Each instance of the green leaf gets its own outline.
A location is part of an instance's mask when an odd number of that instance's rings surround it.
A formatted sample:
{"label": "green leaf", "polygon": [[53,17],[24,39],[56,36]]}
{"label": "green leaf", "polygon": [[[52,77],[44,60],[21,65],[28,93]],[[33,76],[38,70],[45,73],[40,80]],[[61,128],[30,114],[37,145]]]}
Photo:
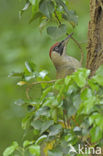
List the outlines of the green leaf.
{"label": "green leaf", "polygon": [[35,5],[36,1],[37,0],[29,0],[32,5]]}
{"label": "green leaf", "polygon": [[23,77],[24,76],[24,72],[13,72],[9,74],[8,77]]}
{"label": "green leaf", "polygon": [[49,73],[45,70],[43,70],[39,72],[39,78],[40,76],[43,80],[45,77],[45,76]]}
{"label": "green leaf", "polygon": [[27,1],[24,7],[19,13],[20,19],[22,15],[28,8],[29,8],[30,4],[29,0],[27,0]]}
{"label": "green leaf", "polygon": [[67,77],[66,75],[65,82],[66,86],[68,86],[71,80],[71,76],[69,74]]}
{"label": "green leaf", "polygon": [[34,143],[34,141],[30,141],[26,140],[23,142],[23,146],[24,148]]}
{"label": "green leaf", "polygon": [[35,117],[40,118],[38,117],[42,116],[50,117],[50,111],[49,107],[43,106],[45,107],[42,107],[36,112]]}
{"label": "green leaf", "polygon": [[22,121],[22,128],[25,129],[26,129],[27,125],[29,124],[31,119],[34,114],[34,112],[31,112],[27,114],[26,115]]}
{"label": "green leaf", "polygon": [[84,88],[86,89],[82,90],[81,94],[81,98],[83,101],[88,100],[91,96],[92,98],[93,93],[92,95],[92,90],[88,88]]}
{"label": "green leaf", "polygon": [[61,24],[59,27],[53,26],[48,27],[47,30],[48,35],[49,35],[53,38],[57,39],[65,34],[66,34],[67,29],[65,24]]}
{"label": "green leaf", "polygon": [[70,10],[67,11],[66,9],[66,13],[68,14],[63,14],[62,16],[65,20],[69,21],[72,25],[73,26],[77,25],[78,23],[78,17],[75,12],[76,11]]}
{"label": "green leaf", "polygon": [[103,118],[102,114],[95,112],[89,117],[89,122],[91,126],[93,124],[95,126],[100,127],[101,130],[103,130],[103,124],[102,120],[103,122]]}
{"label": "green leaf", "polygon": [[62,6],[66,14],[65,17],[66,15],[65,19],[67,19],[72,25],[73,26],[77,25],[78,23],[78,17],[74,11],[68,9],[65,3],[61,0],[56,0],[57,4],[58,5]]}
{"label": "green leaf", "polygon": [[102,65],[97,69],[96,74],[96,75],[100,75],[103,76],[103,65]]}
{"label": "green leaf", "polygon": [[40,131],[42,127],[43,122],[40,120],[34,120],[31,122],[31,126],[35,129],[39,130]]}
{"label": "green leaf", "polygon": [[72,117],[70,116],[75,115],[76,111],[77,111],[75,107],[74,106],[70,104],[69,109],[68,107],[67,113],[68,117]]}
{"label": "green leaf", "polygon": [[35,20],[42,17],[42,16],[41,12],[37,12],[33,14],[29,22],[30,23],[31,23]]}
{"label": "green leaf", "polygon": [[76,132],[81,132],[81,128],[77,126],[75,127],[74,127],[73,131]]}
{"label": "green leaf", "polygon": [[74,73],[73,76],[74,81],[76,82],[79,87],[84,87],[86,84],[86,80],[90,73],[90,70],[88,70],[84,68],[81,68],[77,70],[78,71]]}
{"label": "green leaf", "polygon": [[14,141],[12,144],[12,145],[5,149],[4,153],[3,151],[3,156],[8,156],[12,154],[18,147],[18,143]]}
{"label": "green leaf", "polygon": [[50,108],[57,107],[59,103],[58,104],[58,100],[53,96],[49,96],[51,97],[46,98],[45,102],[42,104],[45,106],[49,106]]}
{"label": "green leaf", "polygon": [[80,113],[88,114],[92,111],[93,111],[95,105],[98,101],[98,99],[96,98],[97,97],[92,94],[92,90],[88,88],[86,88],[82,91],[81,96],[81,98],[82,102],[80,106],[79,113],[82,112]]}
{"label": "green leaf", "polygon": [[52,89],[52,86],[49,87],[43,91],[41,98],[41,101],[44,100],[44,99],[47,95]]}
{"label": "green leaf", "polygon": [[41,134],[47,130],[50,126],[54,124],[54,121],[52,120],[45,121],[39,120],[33,120],[31,123],[32,127],[35,129],[39,130],[40,131],[40,135]]}
{"label": "green leaf", "polygon": [[58,114],[58,109],[56,108],[55,110],[55,108],[51,110],[51,116],[55,123],[56,122],[57,124]]}
{"label": "green leaf", "polygon": [[67,89],[67,95],[70,95],[79,91],[78,88],[77,84],[72,81],[71,80],[72,84],[71,82]]}
{"label": "green leaf", "polygon": [[94,91],[98,91],[99,89],[98,83],[97,85],[95,81],[92,77],[91,79],[88,80],[88,83],[92,90]]}
{"label": "green leaf", "polygon": [[49,136],[54,136],[60,133],[62,129],[62,126],[58,124],[59,125],[54,125],[49,128]]}
{"label": "green leaf", "polygon": [[31,79],[35,79],[36,77],[35,73],[33,73],[33,74],[29,76],[25,76],[25,81],[30,81]]}
{"label": "green leaf", "polygon": [[102,140],[102,132],[100,128],[96,126],[94,127],[90,130],[91,138],[91,142],[93,143],[99,141],[101,138]]}
{"label": "green leaf", "polygon": [[97,83],[102,86],[103,86],[103,65],[101,65],[97,70],[95,76],[94,75],[92,79]]}
{"label": "green leaf", "polygon": [[48,156],[63,156],[63,153],[60,151],[48,151]]}
{"label": "green leaf", "polygon": [[54,3],[50,0],[41,0],[39,4],[39,8],[42,14],[43,13],[47,18],[51,18],[52,14],[53,13],[55,8],[54,7]]}
{"label": "green leaf", "polygon": [[73,96],[73,103],[74,107],[78,110],[79,106],[81,102],[80,94],[77,94]]}
{"label": "green leaf", "polygon": [[15,104],[21,106],[25,104],[25,101],[21,99],[17,99],[19,100],[15,101]]}
{"label": "green leaf", "polygon": [[36,140],[35,144],[39,144],[47,138],[47,135],[43,135],[41,136]]}
{"label": "green leaf", "polygon": [[25,64],[26,68],[28,71],[28,72],[32,73],[30,72],[34,72],[36,67],[34,63],[32,62],[27,62],[26,60]]}
{"label": "green leaf", "polygon": [[50,121],[46,121],[42,124],[41,133],[40,131],[41,134],[47,130],[50,126],[54,124],[54,121],[52,120],[48,120]]}
{"label": "green leaf", "polygon": [[32,155],[33,153],[33,156],[40,156],[40,146],[36,145],[32,145],[29,147],[29,151]]}

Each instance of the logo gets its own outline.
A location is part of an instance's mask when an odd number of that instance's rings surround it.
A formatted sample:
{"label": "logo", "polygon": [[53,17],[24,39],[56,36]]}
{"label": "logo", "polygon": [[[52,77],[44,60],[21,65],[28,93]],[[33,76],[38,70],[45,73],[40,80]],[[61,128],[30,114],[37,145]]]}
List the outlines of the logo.
{"label": "logo", "polygon": [[88,147],[87,145],[81,146],[83,145],[78,144],[77,148],[76,148],[70,144],[69,146],[70,148],[69,153],[83,154],[101,154],[101,147]]}

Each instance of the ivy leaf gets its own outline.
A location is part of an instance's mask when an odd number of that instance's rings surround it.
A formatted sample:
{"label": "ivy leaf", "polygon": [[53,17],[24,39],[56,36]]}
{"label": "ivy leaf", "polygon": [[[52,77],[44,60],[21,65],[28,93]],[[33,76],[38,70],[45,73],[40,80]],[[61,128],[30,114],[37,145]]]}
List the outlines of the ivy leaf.
{"label": "ivy leaf", "polygon": [[84,88],[86,89],[82,90],[81,95],[81,99],[84,101],[88,100],[91,96],[92,98],[92,90],[88,88]]}
{"label": "ivy leaf", "polygon": [[54,121],[52,120],[48,120],[50,121],[45,121],[42,125],[42,126],[40,134],[41,134],[47,130],[50,126],[54,124]]}
{"label": "ivy leaf", "polygon": [[48,97],[43,104],[45,106],[49,106],[51,108],[59,106],[57,105],[59,104],[57,99],[53,96],[49,97]]}
{"label": "ivy leaf", "polygon": [[79,87],[82,87],[86,85],[86,80],[90,73],[90,70],[88,70],[84,68],[81,68],[77,70],[78,71],[74,73],[73,76],[74,81],[76,82]]}
{"label": "ivy leaf", "polygon": [[60,133],[62,129],[62,126],[58,124],[59,125],[54,125],[49,128],[49,132],[50,130],[49,135],[50,136],[54,136]]}
{"label": "ivy leaf", "polygon": [[11,146],[7,147],[3,153],[3,156],[8,156],[12,154],[18,147],[18,143],[14,141]]}
{"label": "ivy leaf", "polygon": [[90,130],[91,138],[92,143],[99,141],[102,137],[102,129],[101,131],[100,127],[96,126],[94,127]]}
{"label": "ivy leaf", "polygon": [[88,88],[86,88],[82,91],[81,96],[81,98],[82,102],[80,106],[79,113],[82,112],[80,113],[88,114],[92,111],[93,111],[94,106],[97,102],[98,99],[96,98],[97,97],[92,94],[92,90]]}
{"label": "ivy leaf", "polygon": [[75,107],[74,106],[70,104],[69,109],[68,107],[67,113],[68,117],[72,117],[70,116],[75,115],[76,111],[77,111]]}
{"label": "ivy leaf", "polygon": [[53,38],[57,39],[63,35],[67,33],[66,32],[67,29],[65,24],[61,24],[59,27],[53,26],[48,27],[47,30],[48,35],[49,35]]}
{"label": "ivy leaf", "polygon": [[99,89],[98,83],[97,85],[95,81],[95,80],[92,76],[92,78],[88,80],[88,83],[92,90],[94,91],[98,91]]}
{"label": "ivy leaf", "polygon": [[74,107],[78,110],[79,106],[81,102],[80,94],[77,94],[73,96],[73,103]]}
{"label": "ivy leaf", "polygon": [[39,130],[40,131],[40,135],[41,134],[47,130],[50,126],[54,124],[53,120],[44,121],[40,120],[33,120],[31,123],[32,127],[35,129]]}
{"label": "ivy leaf", "polygon": [[47,106],[43,107],[42,107],[36,112],[35,117],[39,118],[41,116],[45,116],[49,117],[50,115],[50,111],[49,107],[45,107]]}
{"label": "ivy leaf", "polygon": [[39,6],[40,12],[44,14],[47,18],[51,18],[52,14],[53,13],[55,8],[54,7],[54,3],[50,0],[41,0],[39,4]]}
{"label": "ivy leaf", "polygon": [[103,86],[103,65],[101,65],[97,70],[95,76],[94,75],[92,79],[97,83],[102,86]]}
{"label": "ivy leaf", "polygon": [[29,148],[29,152],[35,156],[40,156],[40,146],[36,145],[31,145]]}
{"label": "ivy leaf", "polygon": [[23,146],[24,148],[34,143],[35,142],[31,141],[26,140],[23,142]]}
{"label": "ivy leaf", "polygon": [[66,86],[68,86],[71,80],[71,76],[66,76],[65,81]]}

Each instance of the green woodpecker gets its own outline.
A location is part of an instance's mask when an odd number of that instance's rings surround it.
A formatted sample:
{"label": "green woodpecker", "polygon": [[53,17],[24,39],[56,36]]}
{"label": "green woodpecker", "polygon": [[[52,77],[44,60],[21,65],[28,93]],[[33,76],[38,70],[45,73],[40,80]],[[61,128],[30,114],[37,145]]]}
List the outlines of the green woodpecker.
{"label": "green woodpecker", "polygon": [[66,52],[67,45],[70,38],[72,34],[70,34],[69,36],[68,34],[68,38],[67,36],[63,41],[59,42],[58,42],[52,46],[50,50],[49,55],[56,69],[56,75],[57,79],[59,78],[63,78],[68,75],[72,74],[74,72],[80,67],[81,67],[81,64],[78,60],[73,57],[67,55]]}

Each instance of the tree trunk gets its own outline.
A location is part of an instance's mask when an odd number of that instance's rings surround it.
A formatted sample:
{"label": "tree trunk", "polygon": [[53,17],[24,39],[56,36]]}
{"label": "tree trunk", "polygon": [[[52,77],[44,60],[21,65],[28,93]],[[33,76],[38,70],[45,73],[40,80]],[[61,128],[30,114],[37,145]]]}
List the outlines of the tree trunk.
{"label": "tree trunk", "polygon": [[100,65],[103,64],[103,0],[90,0],[90,18],[88,32],[88,45],[87,62],[87,69],[88,67],[91,71],[91,76],[94,75],[95,72]]}
{"label": "tree trunk", "polygon": [[[86,65],[91,71],[91,76],[94,75],[94,74],[100,65],[103,64],[103,0],[90,0],[90,19],[88,29],[88,46],[87,61],[87,65]],[[103,146],[102,148],[102,154],[103,152]],[[92,155],[95,156],[100,156],[98,155]]]}

